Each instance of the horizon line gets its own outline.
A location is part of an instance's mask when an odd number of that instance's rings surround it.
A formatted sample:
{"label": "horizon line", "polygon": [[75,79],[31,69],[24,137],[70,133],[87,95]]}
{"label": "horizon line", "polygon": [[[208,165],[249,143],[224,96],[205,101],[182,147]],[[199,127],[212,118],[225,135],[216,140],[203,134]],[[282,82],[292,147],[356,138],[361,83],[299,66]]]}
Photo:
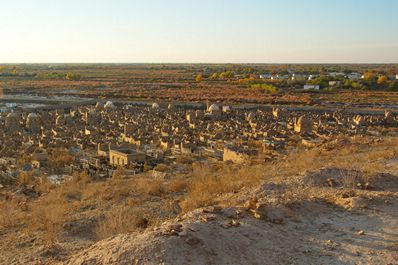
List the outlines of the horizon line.
{"label": "horizon line", "polygon": [[323,65],[321,64],[328,65],[362,65],[366,64],[377,65],[393,65],[398,64],[398,62],[0,62],[0,65],[25,64],[25,65],[34,64],[142,64],[157,64],[176,65],[191,64],[202,65],[200,64],[215,65],[221,64],[230,65],[237,64],[237,65],[241,64],[252,65],[304,65],[311,65],[309,64],[318,65]]}

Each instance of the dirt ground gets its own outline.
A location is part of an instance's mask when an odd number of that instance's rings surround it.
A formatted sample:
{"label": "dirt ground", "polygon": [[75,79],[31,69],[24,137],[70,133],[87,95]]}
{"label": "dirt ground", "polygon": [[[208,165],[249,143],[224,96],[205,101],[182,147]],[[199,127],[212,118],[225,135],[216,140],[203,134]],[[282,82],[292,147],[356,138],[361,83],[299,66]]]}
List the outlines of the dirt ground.
{"label": "dirt ground", "polygon": [[[372,194],[368,199],[348,198],[333,204],[316,200],[295,203],[287,207],[268,207],[265,211],[265,219],[257,219],[245,207],[219,209],[210,207],[192,212],[183,217],[167,223],[151,231],[139,234],[122,235],[99,242],[69,259],[68,264],[398,264],[398,205],[397,194],[381,193]],[[274,188],[268,184],[261,191],[266,192]],[[272,205],[270,196],[266,205]]]}
{"label": "dirt ground", "polygon": [[[203,189],[191,194],[176,186],[173,192],[159,189],[146,189],[152,182],[142,178],[140,189],[134,179],[87,183],[75,183],[51,191],[38,198],[19,202],[16,209],[9,211],[13,200],[5,201],[1,218],[15,218],[14,223],[7,229],[0,229],[0,264],[207,264],[398,264],[398,158],[395,148],[398,138],[393,136],[381,139],[376,137],[366,138],[338,139],[318,148],[293,152],[279,162],[253,166],[245,165],[239,170],[219,171],[215,174],[226,174],[220,187],[216,187],[210,192],[206,189],[215,183],[201,183]],[[127,222],[143,221],[135,218],[145,211],[162,218],[143,229],[117,230],[103,234],[102,239],[96,237],[95,228],[105,215],[118,217],[118,213],[110,210],[119,205],[135,210],[120,218],[128,217]],[[45,221],[47,226],[39,229],[29,226],[29,219],[37,218],[37,208],[42,209],[39,214],[51,213],[55,215],[62,206],[66,209],[66,214],[53,220],[60,222],[61,227],[53,224],[51,219],[38,219]],[[246,171],[248,181],[224,189],[228,182],[237,181],[236,175]],[[195,209],[195,201],[205,199],[206,206]],[[260,170],[262,177],[260,182],[249,176]],[[178,208],[188,201],[194,204],[183,212]],[[54,236],[52,244],[45,240],[49,234]],[[121,225],[129,227],[129,223],[122,221]],[[18,219],[20,213],[28,214]],[[4,225],[9,220],[1,220]]]}

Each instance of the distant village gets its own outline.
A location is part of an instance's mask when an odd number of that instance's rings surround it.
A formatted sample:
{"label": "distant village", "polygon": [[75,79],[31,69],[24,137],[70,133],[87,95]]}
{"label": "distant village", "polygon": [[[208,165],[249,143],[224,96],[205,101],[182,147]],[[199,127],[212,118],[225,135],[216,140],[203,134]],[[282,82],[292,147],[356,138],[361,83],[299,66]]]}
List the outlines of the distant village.
{"label": "distant village", "polygon": [[49,109],[40,109],[30,112],[16,108],[0,114],[0,174],[3,179],[14,178],[25,172],[34,172],[46,175],[53,183],[61,183],[75,172],[85,171],[93,176],[104,178],[111,177],[115,171],[121,168],[128,174],[132,175],[151,170],[156,174],[156,166],[160,164],[177,164],[187,158],[200,161],[223,161],[227,163],[259,163],[280,158],[286,154],[288,148],[299,145],[308,148],[325,144],[340,135],[349,136],[378,135],[381,129],[398,125],[397,117],[390,112],[361,114],[345,111],[287,109],[283,108],[248,108],[208,103],[206,108],[191,107],[183,105],[163,104],[154,103],[150,105],[115,104],[110,101],[88,105]]}
{"label": "distant village", "polygon": [[325,87],[333,88],[334,87],[341,87],[347,81],[351,82],[366,81],[370,81],[374,80],[375,83],[380,84],[390,82],[394,82],[391,88],[396,89],[396,80],[398,80],[398,75],[388,75],[388,76],[379,74],[379,75],[367,73],[363,73],[353,72],[349,73],[339,72],[330,72],[322,75],[320,74],[310,74],[290,72],[287,74],[260,74],[259,78],[263,80],[278,81],[289,81],[287,80],[296,81],[300,81],[305,83],[303,86],[303,90],[320,90],[322,86],[319,81],[323,79],[327,81]]}

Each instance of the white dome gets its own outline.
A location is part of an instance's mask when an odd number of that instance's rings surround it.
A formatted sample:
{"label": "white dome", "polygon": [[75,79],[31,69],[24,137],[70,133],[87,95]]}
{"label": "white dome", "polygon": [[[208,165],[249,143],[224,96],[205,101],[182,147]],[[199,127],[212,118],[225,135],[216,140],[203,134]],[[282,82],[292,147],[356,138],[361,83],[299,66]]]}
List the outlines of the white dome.
{"label": "white dome", "polygon": [[247,117],[249,121],[250,120],[251,120],[255,118],[255,114],[252,112],[250,113],[249,113]]}
{"label": "white dome", "polygon": [[97,108],[103,108],[104,106],[105,105],[101,102],[97,102],[95,106]]}
{"label": "white dome", "polygon": [[113,102],[109,101],[108,100],[104,106],[104,108],[109,108],[114,109],[115,108],[115,104],[114,106]]}
{"label": "white dome", "polygon": [[227,112],[231,111],[231,107],[229,106],[223,106],[222,108],[223,112]]}
{"label": "white dome", "polygon": [[29,113],[27,117],[27,119],[33,119],[41,117],[37,114],[35,113]]}
{"label": "white dome", "polygon": [[220,109],[218,105],[217,104],[213,104],[209,107],[208,111],[219,111]]}
{"label": "white dome", "polygon": [[19,114],[14,112],[12,112],[8,114],[7,117],[8,118],[19,118]]}
{"label": "white dome", "polygon": [[152,106],[153,109],[159,109],[160,107],[158,103],[153,103]]}

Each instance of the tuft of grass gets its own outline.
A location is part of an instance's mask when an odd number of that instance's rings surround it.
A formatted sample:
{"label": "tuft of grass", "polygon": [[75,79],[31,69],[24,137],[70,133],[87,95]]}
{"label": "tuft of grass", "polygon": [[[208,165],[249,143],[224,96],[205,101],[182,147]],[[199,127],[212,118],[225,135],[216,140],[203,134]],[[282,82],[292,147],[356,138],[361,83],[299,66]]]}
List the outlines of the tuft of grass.
{"label": "tuft of grass", "polygon": [[4,229],[9,229],[20,225],[24,223],[27,219],[27,215],[25,211],[23,211],[22,206],[13,201],[4,201],[0,203],[0,231]]}
{"label": "tuft of grass", "polygon": [[137,191],[143,193],[150,195],[157,196],[161,196],[165,193],[165,189],[163,184],[162,181],[158,180],[154,180],[142,178],[140,178],[135,181],[135,186]]}
{"label": "tuft of grass", "polygon": [[184,179],[173,179],[168,185],[168,191],[173,192],[182,192],[186,190],[188,185],[187,181]]}
{"label": "tuft of grass", "polygon": [[131,208],[126,206],[116,207],[110,211],[106,213],[103,220],[97,224],[96,229],[96,235],[98,239],[103,239],[112,236],[124,233],[130,233],[138,229],[143,229],[148,227],[149,221],[145,216],[144,211],[135,208]]}
{"label": "tuft of grass", "polygon": [[53,245],[56,243],[58,236],[62,230],[63,225],[66,221],[68,217],[67,215],[70,211],[69,205],[65,203],[39,203],[31,205],[31,217],[29,218],[28,225],[29,230],[33,231],[38,230],[43,232],[43,238],[49,245]]}
{"label": "tuft of grass", "polygon": [[198,165],[193,171],[193,178],[188,187],[188,191],[184,199],[180,204],[183,212],[186,212],[198,208],[216,204],[217,198],[221,195],[234,192],[238,192],[241,188],[247,187],[251,187],[259,183],[263,178],[263,173],[260,168],[252,167],[251,166],[249,171],[248,168],[236,168],[232,166],[223,166],[215,170],[204,165]]}

